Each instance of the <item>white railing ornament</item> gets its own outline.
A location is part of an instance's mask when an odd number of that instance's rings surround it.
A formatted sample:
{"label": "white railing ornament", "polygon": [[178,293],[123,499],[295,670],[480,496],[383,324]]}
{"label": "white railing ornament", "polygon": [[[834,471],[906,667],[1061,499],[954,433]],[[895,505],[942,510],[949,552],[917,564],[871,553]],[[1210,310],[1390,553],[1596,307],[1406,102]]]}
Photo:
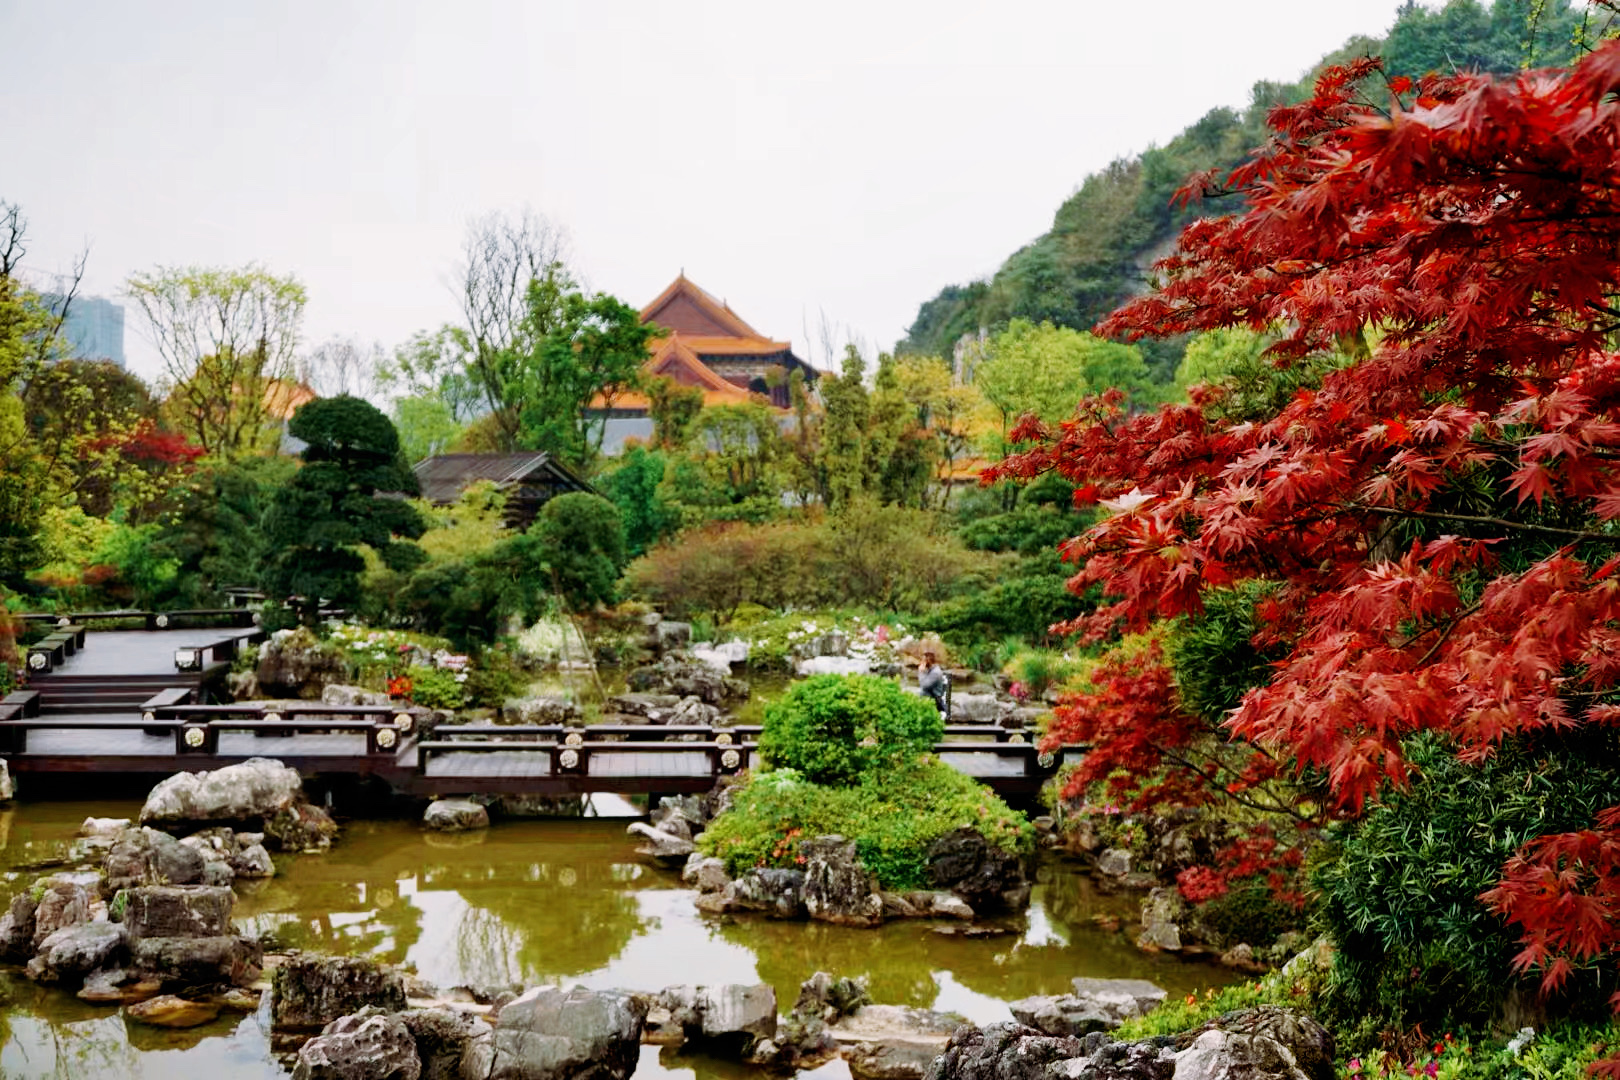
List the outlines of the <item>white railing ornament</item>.
{"label": "white railing ornament", "polygon": [[165,614],[159,614],[155,617],[154,624],[159,629],[165,629],[169,626],[170,622],[169,616]]}
{"label": "white railing ornament", "polygon": [[721,754],[720,761],[723,769],[729,770],[736,769],[740,763],[741,759],[739,752],[734,749],[727,749]]}
{"label": "white railing ornament", "polygon": [[186,745],[193,748],[201,747],[206,739],[205,729],[201,726],[188,726],[185,730],[183,738]]}
{"label": "white railing ornament", "polygon": [[564,749],[559,756],[559,763],[562,768],[571,770],[577,767],[580,759],[578,751],[573,749]]}
{"label": "white railing ornament", "polygon": [[377,731],[376,736],[376,745],[382,749],[388,749],[394,746],[398,737],[395,729],[388,727],[384,727]]}
{"label": "white railing ornament", "polygon": [[727,732],[721,732],[716,735],[714,740],[718,745],[729,746],[733,744],[733,737],[731,733]]}
{"label": "white railing ornament", "polygon": [[48,664],[48,657],[43,653],[36,652],[30,654],[28,658],[28,666],[32,669],[37,671],[45,669]]}
{"label": "white railing ornament", "polygon": [[578,747],[583,744],[584,738],[582,733],[576,731],[566,734],[563,741],[565,746],[572,747]]}
{"label": "white railing ornament", "polygon": [[393,719],[396,727],[403,733],[407,733],[413,728],[414,718],[410,713],[402,711],[396,714]]}

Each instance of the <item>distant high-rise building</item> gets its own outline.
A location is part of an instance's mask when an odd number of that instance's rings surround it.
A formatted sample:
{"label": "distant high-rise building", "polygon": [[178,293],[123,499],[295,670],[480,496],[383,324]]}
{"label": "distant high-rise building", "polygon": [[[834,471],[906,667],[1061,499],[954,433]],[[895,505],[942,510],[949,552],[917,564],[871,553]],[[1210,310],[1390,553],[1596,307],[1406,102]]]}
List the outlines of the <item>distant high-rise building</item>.
{"label": "distant high-rise building", "polygon": [[[121,305],[102,297],[74,296],[68,307],[68,313],[63,332],[73,358],[83,360],[108,360],[121,367],[125,367],[124,338],[124,312]],[[53,310],[59,310],[65,299],[61,294],[43,293],[40,298]]]}

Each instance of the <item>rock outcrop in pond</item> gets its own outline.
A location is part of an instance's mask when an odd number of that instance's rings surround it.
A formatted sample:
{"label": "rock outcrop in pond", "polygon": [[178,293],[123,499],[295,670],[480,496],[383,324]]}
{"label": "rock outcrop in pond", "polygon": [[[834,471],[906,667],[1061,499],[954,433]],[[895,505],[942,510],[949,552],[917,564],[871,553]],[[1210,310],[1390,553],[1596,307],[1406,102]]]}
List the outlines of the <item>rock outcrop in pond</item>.
{"label": "rock outcrop in pond", "polygon": [[151,790],[140,814],[140,823],[182,835],[220,824],[249,829],[261,834],[267,843],[285,851],[321,850],[328,846],[339,830],[328,814],[306,800],[298,771],[267,757],[252,759],[211,771],[174,774]]}
{"label": "rock outcrop in pond", "polygon": [[1016,1023],[960,1028],[926,1073],[926,1080],[1052,1080],[1053,1076],[1077,1080],[1332,1080],[1335,1074],[1333,1038],[1320,1024],[1299,1011],[1270,1005],[1232,1012],[1191,1031],[1134,1042],[1119,1041],[1100,1031],[1081,1036],[1054,1036]]}

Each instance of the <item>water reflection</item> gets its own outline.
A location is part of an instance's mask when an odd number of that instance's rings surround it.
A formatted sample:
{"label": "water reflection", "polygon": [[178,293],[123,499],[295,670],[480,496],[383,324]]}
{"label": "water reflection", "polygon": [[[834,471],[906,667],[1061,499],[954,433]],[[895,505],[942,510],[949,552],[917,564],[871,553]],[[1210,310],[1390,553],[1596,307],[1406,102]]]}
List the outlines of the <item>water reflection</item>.
{"label": "water reflection", "polygon": [[[953,1010],[981,1023],[1009,1018],[1006,1001],[1030,994],[1064,992],[1075,975],[1146,977],[1178,995],[1229,979],[1218,970],[1140,954],[1119,934],[1100,931],[1093,915],[1130,915],[1138,901],[1097,896],[1086,879],[1057,865],[1046,868],[1027,913],[1007,920],[1003,935],[978,938],[942,935],[927,922],[892,923],[877,930],[700,916],[676,875],[638,864],[622,820],[575,819],[503,823],[467,843],[449,844],[409,822],[353,822],[327,855],[277,857],[278,877],[238,885],[237,921],[242,931],[269,935],[283,946],[402,962],[439,987],[557,983],[650,990],[678,983],[771,982],[785,1011],[801,982],[819,969],[867,978],[876,1001]],[[15,978],[0,990],[9,1003],[0,1013],[0,1075],[7,1077],[266,1077],[283,1075],[269,1059],[255,1018],[230,1017],[178,1034],[126,1022],[119,1013]],[[0,818],[0,871],[12,892],[50,869],[73,864],[73,832],[86,816],[131,817],[136,804],[29,803]],[[735,1080],[757,1075],[749,1070],[648,1047],[637,1076]]]}

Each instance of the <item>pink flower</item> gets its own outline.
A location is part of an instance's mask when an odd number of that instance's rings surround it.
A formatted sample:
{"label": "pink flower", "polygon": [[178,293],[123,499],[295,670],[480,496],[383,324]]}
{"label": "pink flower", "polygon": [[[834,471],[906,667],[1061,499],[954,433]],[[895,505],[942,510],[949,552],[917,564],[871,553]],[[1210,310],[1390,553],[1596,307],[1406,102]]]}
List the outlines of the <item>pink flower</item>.
{"label": "pink flower", "polygon": [[889,632],[886,624],[881,624],[877,627],[876,636],[876,641],[880,644],[889,642]]}
{"label": "pink flower", "polygon": [[1438,1070],[1438,1061],[1431,1060],[1425,1067],[1424,1071],[1426,1072],[1429,1077],[1436,1077]]}

